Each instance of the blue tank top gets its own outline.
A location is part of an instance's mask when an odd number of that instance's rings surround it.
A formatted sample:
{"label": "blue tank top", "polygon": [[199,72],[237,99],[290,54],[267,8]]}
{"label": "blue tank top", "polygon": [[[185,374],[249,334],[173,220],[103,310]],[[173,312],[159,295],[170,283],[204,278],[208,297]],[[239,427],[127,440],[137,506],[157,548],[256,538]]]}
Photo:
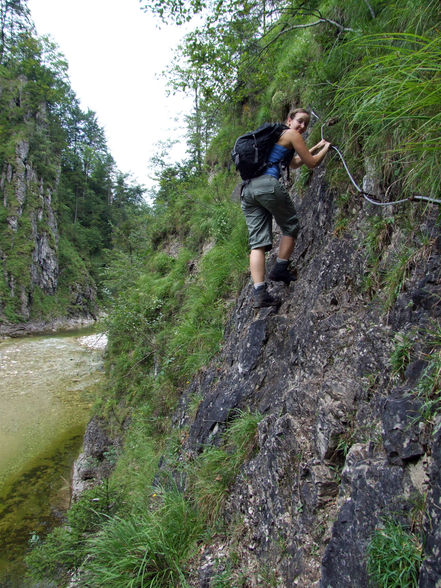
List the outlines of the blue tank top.
{"label": "blue tank top", "polygon": [[289,149],[279,144],[275,144],[272,149],[268,158],[268,166],[265,171],[263,175],[270,175],[279,180],[280,174],[280,168],[279,163],[288,166],[290,163],[294,155],[294,149]]}

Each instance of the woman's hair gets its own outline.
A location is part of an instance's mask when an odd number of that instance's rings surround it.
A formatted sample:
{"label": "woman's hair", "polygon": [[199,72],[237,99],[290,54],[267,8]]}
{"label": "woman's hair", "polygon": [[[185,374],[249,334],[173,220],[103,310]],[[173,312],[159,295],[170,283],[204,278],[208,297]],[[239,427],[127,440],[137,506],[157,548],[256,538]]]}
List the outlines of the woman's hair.
{"label": "woman's hair", "polygon": [[303,108],[298,108],[289,112],[288,116],[288,120],[292,120],[295,116],[295,115],[299,113],[303,113],[307,115],[310,119],[310,112]]}

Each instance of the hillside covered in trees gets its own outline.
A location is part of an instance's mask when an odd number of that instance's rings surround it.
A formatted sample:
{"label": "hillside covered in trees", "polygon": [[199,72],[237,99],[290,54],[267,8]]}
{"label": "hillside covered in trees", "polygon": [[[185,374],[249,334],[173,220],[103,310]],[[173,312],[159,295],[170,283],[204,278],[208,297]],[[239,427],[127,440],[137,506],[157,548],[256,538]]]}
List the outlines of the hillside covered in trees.
{"label": "hillside covered in trees", "polygon": [[106,262],[106,254],[114,247],[118,227],[127,222],[135,209],[142,209],[143,191],[117,170],[94,111],[83,112],[69,82],[66,62],[55,46],[47,38],[37,38],[25,0],[3,0],[0,4],[0,133],[0,185],[1,195],[0,256],[2,267],[0,278],[0,324],[3,330],[13,330],[13,325],[27,321],[48,321],[58,318],[95,316],[103,298],[101,273]]}
{"label": "hillside covered in trees", "polygon": [[[440,579],[440,358],[440,220],[439,216],[441,11],[435,0],[314,0],[189,2],[143,0],[140,5],[165,21],[185,22],[198,17],[168,73],[172,89],[194,95],[194,111],[188,119],[189,158],[171,167],[158,158],[159,186],[151,207],[142,206],[123,182],[120,196],[134,205],[127,223],[119,218],[109,237],[118,247],[105,258],[102,285],[112,306],[108,316],[107,379],[90,426],[78,476],[90,485],[68,512],[66,524],[39,541],[27,558],[30,581],[75,586],[313,587],[436,586]],[[299,279],[290,286],[271,286],[282,299],[281,309],[251,309],[246,226],[233,195],[239,179],[229,160],[235,137],[268,120],[284,120],[290,108],[302,106],[314,112],[307,143],[317,143],[322,133],[339,148],[328,160],[313,172],[302,168],[291,176],[291,194],[300,214],[301,230],[293,256]],[[46,124],[47,148],[61,151],[60,184],[71,185],[60,201],[67,234],[77,221],[89,249],[71,239],[65,268],[87,252],[92,265],[101,261],[92,247],[94,231],[82,216],[85,190],[96,190],[99,222],[112,207],[102,200],[106,166],[101,158],[89,169],[86,149],[63,151],[67,136],[76,145],[67,122],[76,110],[46,96],[48,115],[70,112],[53,139]],[[40,161],[38,169],[48,183],[56,181]],[[16,141],[9,157],[17,157]]]}

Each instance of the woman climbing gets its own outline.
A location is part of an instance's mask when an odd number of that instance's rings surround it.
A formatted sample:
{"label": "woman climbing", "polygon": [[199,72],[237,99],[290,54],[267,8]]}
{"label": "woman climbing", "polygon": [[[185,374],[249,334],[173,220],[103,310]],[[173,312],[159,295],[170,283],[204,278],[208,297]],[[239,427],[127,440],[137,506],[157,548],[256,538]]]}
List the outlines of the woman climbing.
{"label": "woman climbing", "polygon": [[288,193],[279,181],[281,165],[297,168],[303,164],[312,169],[322,161],[331,146],[329,142],[323,139],[309,150],[301,136],[306,130],[310,120],[310,114],[305,109],[297,109],[290,112],[286,123],[289,128],[284,131],[270,153],[267,166],[263,174],[249,181],[242,190],[241,204],[249,231],[250,257],[250,269],[253,282],[253,304],[254,308],[276,305],[280,302],[268,293],[265,280],[265,252],[272,248],[272,221],[273,217],[281,229],[282,233],[277,260],[268,277],[273,281],[281,281],[288,284],[296,278],[288,269],[289,258],[293,251],[299,228],[299,224],[295,208]]}

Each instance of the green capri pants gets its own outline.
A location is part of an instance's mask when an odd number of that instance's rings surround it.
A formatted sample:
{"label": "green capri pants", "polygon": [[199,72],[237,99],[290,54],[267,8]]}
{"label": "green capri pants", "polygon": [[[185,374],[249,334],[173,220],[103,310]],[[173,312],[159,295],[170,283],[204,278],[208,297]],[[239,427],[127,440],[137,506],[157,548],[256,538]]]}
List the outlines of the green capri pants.
{"label": "green capri pants", "polygon": [[276,178],[270,175],[263,175],[253,179],[243,187],[241,198],[241,206],[245,216],[249,234],[249,244],[251,249],[263,248],[268,252],[272,247],[272,216],[280,227],[283,235],[296,237],[299,230],[299,224],[295,208],[288,193]]}

